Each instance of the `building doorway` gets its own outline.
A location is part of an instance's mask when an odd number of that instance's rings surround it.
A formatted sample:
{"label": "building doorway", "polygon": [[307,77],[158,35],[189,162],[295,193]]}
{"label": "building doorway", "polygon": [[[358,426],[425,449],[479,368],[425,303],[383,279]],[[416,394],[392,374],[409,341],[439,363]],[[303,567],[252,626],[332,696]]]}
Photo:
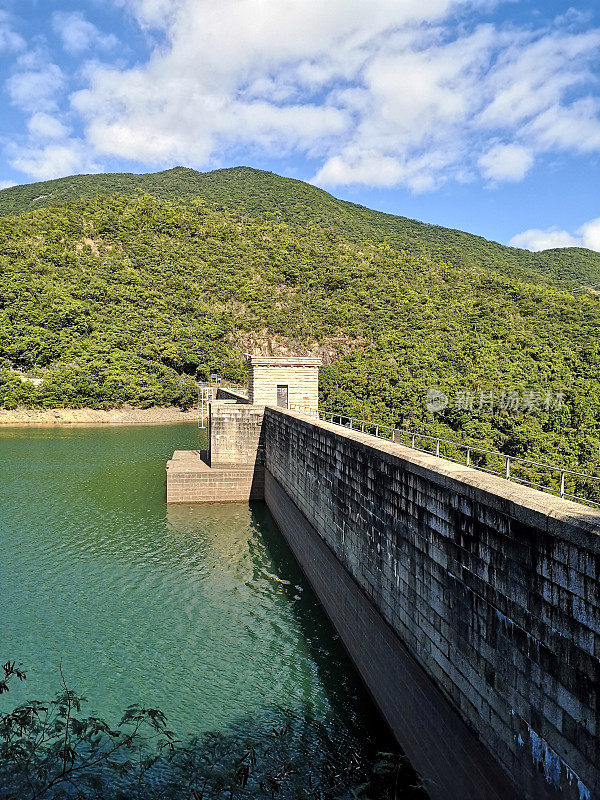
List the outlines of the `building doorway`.
{"label": "building doorway", "polygon": [[277,406],[282,407],[288,409],[288,385],[277,385]]}

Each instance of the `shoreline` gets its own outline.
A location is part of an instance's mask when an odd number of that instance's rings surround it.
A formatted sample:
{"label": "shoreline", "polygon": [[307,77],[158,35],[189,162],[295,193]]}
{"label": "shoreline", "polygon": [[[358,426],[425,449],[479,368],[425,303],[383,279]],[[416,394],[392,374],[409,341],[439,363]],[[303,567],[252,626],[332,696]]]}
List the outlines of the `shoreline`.
{"label": "shoreline", "polygon": [[141,409],[128,406],[106,410],[88,408],[18,409],[10,410],[0,408],[0,426],[37,424],[35,425],[96,425],[100,424],[113,425],[156,424],[197,423],[199,416],[198,408],[184,411],[174,407],[153,407],[146,409]]}

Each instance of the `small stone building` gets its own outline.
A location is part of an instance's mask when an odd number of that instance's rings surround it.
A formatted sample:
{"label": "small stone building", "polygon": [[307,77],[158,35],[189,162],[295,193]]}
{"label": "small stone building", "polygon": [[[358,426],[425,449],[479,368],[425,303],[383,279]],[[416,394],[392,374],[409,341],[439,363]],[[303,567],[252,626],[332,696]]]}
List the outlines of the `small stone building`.
{"label": "small stone building", "polygon": [[275,405],[292,410],[314,412],[318,411],[318,371],[321,364],[320,358],[283,356],[271,357],[256,355],[247,355],[249,378],[248,400],[251,405]]}
{"label": "small stone building", "polygon": [[264,447],[263,420],[266,406],[277,406],[282,410],[314,414],[318,413],[318,372],[321,362],[319,358],[286,356],[274,357],[248,355],[249,388],[248,396],[234,389],[218,388],[217,399],[209,403],[208,448],[206,452],[190,451],[176,451],[167,465],[167,503],[233,502],[264,498]]}

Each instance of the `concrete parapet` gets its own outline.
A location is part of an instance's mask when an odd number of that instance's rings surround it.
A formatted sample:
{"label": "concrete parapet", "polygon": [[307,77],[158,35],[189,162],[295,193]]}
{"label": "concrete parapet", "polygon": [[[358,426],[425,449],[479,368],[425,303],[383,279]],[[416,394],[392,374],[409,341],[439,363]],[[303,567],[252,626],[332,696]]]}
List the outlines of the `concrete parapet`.
{"label": "concrete parapet", "polygon": [[[265,499],[345,643],[367,686],[416,767],[435,782],[427,789],[434,800],[485,800],[518,797],[527,800],[592,800],[600,797],[600,516],[597,511],[413,449],[273,406],[243,404],[229,399],[211,403],[208,464],[196,451],[176,451],[167,470],[167,501],[175,503]],[[468,768],[452,762],[463,759]]]}
{"label": "concrete parapet", "polygon": [[429,677],[425,674],[400,638],[384,620],[378,607],[365,593],[268,469],[265,474],[265,499],[281,531],[343,642],[355,666],[415,769],[428,780],[427,790],[432,800],[518,800],[518,795],[493,759]]}
{"label": "concrete parapet", "polygon": [[249,403],[247,392],[240,389],[235,389],[228,387],[218,387],[216,395],[216,400],[229,400],[238,403]]}

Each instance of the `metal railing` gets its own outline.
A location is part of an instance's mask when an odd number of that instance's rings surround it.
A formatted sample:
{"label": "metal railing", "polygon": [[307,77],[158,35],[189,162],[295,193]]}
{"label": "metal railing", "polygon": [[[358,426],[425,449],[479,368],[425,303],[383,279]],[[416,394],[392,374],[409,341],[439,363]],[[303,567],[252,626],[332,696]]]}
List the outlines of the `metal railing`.
{"label": "metal railing", "polygon": [[[384,440],[408,446],[417,451],[426,453],[522,484],[573,501],[600,508],[600,503],[589,496],[583,496],[576,493],[577,486],[600,487],[600,477],[579,472],[462,443],[399,428],[382,423],[359,419],[335,412],[319,411],[305,407],[290,404],[289,409],[359,432]],[[517,474],[520,466],[529,472],[527,477]]]}

